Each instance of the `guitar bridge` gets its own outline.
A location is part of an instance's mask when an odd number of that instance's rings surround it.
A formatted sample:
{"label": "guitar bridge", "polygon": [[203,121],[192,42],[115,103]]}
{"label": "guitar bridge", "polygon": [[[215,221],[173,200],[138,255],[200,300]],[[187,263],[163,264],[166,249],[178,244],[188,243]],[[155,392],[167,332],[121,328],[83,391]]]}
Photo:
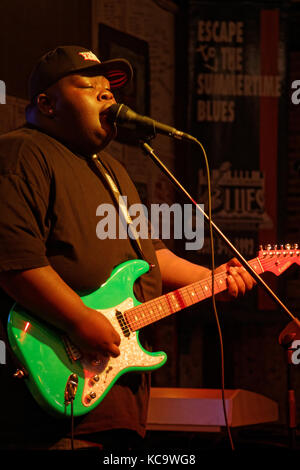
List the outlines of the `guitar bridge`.
{"label": "guitar bridge", "polygon": [[79,350],[68,338],[68,337],[63,335],[62,338],[66,351],[71,361],[75,362],[76,361],[82,358],[82,354]]}
{"label": "guitar bridge", "polygon": [[130,331],[126,321],[123,315],[123,313],[117,310],[116,311],[116,317],[119,323],[121,329],[125,337],[129,337],[130,335]]}

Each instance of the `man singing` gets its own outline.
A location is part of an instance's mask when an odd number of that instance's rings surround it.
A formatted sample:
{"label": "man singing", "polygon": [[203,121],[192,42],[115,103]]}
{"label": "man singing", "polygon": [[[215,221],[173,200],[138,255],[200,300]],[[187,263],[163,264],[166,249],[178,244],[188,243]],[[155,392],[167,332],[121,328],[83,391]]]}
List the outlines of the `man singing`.
{"label": "man singing", "polygon": [[[100,355],[114,358],[120,355],[120,335],[102,313],[86,306],[78,293],[97,289],[108,279],[113,269],[123,262],[141,257],[132,238],[100,240],[96,235],[97,216],[96,209],[100,204],[115,204],[111,186],[105,176],[106,172],[122,194],[127,197],[129,205],[141,202],[136,189],[123,166],[104,150],[115,134],[115,128],[107,120],[107,110],[115,101],[113,92],[131,80],[132,68],[125,59],[114,59],[102,63],[90,50],[76,46],[63,46],[49,52],[41,58],[32,71],[29,82],[30,103],[26,112],[26,126],[0,136],[0,283],[2,290],[1,323],[4,332],[10,306],[16,301],[43,322],[66,334],[86,357],[96,358]],[[74,449],[94,447],[102,449],[133,448],[145,435],[150,379],[150,373],[127,373],[120,378],[97,407],[82,417],[75,418]],[[36,403],[24,383],[12,378],[11,367],[4,367],[1,385],[1,449],[51,449],[70,448],[70,420],[54,418]],[[163,285],[170,289],[186,285],[207,277],[210,272],[207,268],[188,262],[169,251],[161,240],[140,239],[143,256],[154,267],[135,282],[135,294],[140,303],[159,296]],[[253,288],[254,281],[244,268],[234,259],[217,269],[227,269],[227,296],[233,298]],[[96,154],[105,173],[100,173],[95,161]]]}

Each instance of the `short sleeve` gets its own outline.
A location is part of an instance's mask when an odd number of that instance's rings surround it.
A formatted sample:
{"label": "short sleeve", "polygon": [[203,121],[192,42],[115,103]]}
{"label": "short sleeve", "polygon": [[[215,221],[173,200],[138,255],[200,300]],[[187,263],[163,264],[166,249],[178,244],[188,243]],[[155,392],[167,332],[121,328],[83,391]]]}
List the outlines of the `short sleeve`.
{"label": "short sleeve", "polygon": [[15,174],[0,175],[0,271],[30,269],[44,266],[49,264],[46,255],[45,241],[48,229],[46,223],[47,213],[47,209],[43,198],[36,187],[27,180]]}
{"label": "short sleeve", "polygon": [[160,249],[165,249],[167,248],[163,241],[160,239],[152,239],[152,241],[155,251],[162,250]]}

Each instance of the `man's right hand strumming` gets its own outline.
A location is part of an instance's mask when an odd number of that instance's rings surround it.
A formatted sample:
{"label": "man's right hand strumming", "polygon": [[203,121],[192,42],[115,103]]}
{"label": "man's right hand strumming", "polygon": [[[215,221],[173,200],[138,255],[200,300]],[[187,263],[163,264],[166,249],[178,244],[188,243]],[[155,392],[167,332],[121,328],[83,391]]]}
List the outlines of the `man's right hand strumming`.
{"label": "man's right hand strumming", "polygon": [[120,336],[106,317],[98,311],[85,306],[79,295],[66,284],[51,266],[46,266],[39,268],[21,271],[10,271],[1,274],[0,285],[14,300],[32,313],[36,317],[63,331],[76,346],[80,349],[82,353],[97,357],[98,353],[117,357],[119,353]]}

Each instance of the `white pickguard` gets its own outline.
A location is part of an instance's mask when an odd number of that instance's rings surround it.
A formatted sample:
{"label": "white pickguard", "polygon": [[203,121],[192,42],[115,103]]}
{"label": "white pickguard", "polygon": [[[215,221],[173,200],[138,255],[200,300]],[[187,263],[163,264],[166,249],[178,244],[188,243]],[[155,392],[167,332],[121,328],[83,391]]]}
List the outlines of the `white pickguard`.
{"label": "white pickguard", "polygon": [[[79,360],[84,368],[85,380],[82,401],[83,405],[88,407],[100,398],[110,384],[120,372],[130,368],[139,367],[143,369],[160,364],[166,356],[162,355],[154,356],[143,351],[138,343],[136,332],[131,332],[128,337],[125,336],[116,317],[116,311],[123,312],[133,307],[133,299],[129,298],[120,304],[111,309],[101,310],[101,313],[107,317],[121,337],[120,350],[120,354],[117,358],[103,356],[99,357],[96,364],[83,357]],[[100,377],[97,382],[92,379],[96,376]],[[89,398],[92,392],[94,398]]]}

